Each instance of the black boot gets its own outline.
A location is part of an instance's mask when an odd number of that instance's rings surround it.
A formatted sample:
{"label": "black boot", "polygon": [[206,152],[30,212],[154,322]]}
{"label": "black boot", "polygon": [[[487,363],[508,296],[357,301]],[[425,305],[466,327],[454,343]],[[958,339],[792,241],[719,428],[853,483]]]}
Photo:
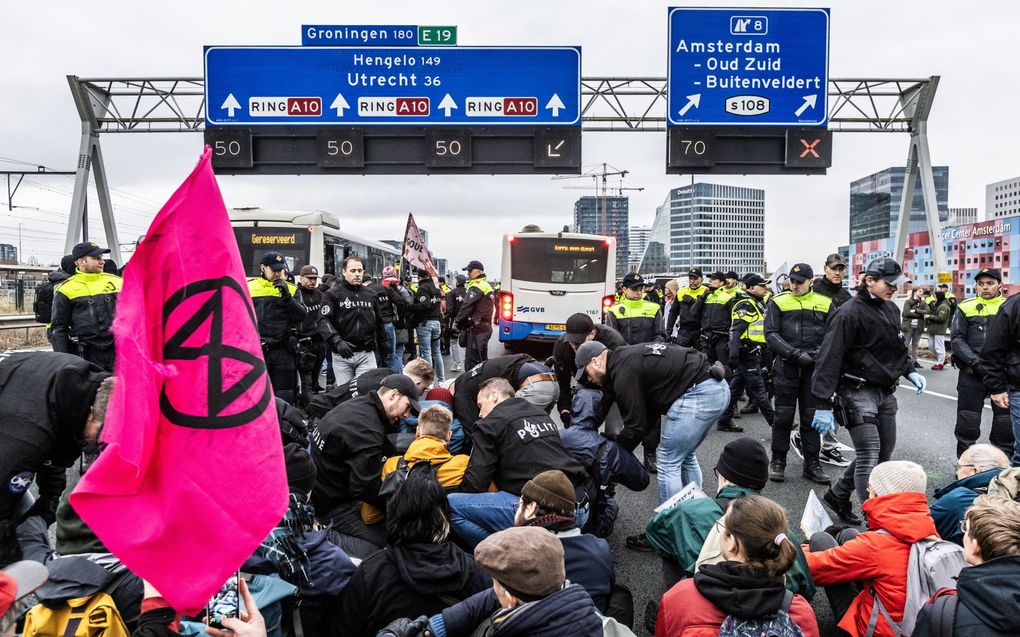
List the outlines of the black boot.
{"label": "black boot", "polygon": [[739,414],[752,414],[758,412],[758,407],[756,403],[749,401],[748,404],[739,410]]}
{"label": "black boot", "polygon": [[656,458],[655,452],[645,452],[644,457],[644,466],[647,472],[651,474],[657,473]]}
{"label": "black boot", "polygon": [[644,533],[642,533],[635,535],[626,537],[625,544],[627,548],[641,552],[652,552],[653,550]]}
{"label": "black boot", "polygon": [[774,458],[769,465],[769,480],[777,482],[783,482],[785,478],[786,459]]}
{"label": "black boot", "polygon": [[802,477],[818,484],[827,485],[831,484],[831,478],[821,470],[820,462],[816,459],[812,460],[805,460],[805,462],[802,473]]}
{"label": "black boot", "polygon": [[832,493],[831,489],[826,491],[822,498],[826,505],[845,523],[855,526],[859,526],[862,522],[861,518],[854,513],[852,503],[848,500],[840,500]]}
{"label": "black boot", "polygon": [[725,423],[720,422],[717,426],[718,431],[726,432],[739,433],[744,432],[744,428],[736,425],[731,422]]}

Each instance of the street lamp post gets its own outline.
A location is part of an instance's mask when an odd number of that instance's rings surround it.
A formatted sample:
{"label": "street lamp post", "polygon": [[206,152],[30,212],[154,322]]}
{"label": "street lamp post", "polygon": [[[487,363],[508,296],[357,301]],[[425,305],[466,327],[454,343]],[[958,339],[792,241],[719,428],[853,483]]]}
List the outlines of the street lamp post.
{"label": "street lamp post", "polygon": [[18,233],[19,239],[18,250],[19,248],[18,257],[18,264],[21,264],[23,261],[22,234],[22,229],[23,223],[18,223]]}

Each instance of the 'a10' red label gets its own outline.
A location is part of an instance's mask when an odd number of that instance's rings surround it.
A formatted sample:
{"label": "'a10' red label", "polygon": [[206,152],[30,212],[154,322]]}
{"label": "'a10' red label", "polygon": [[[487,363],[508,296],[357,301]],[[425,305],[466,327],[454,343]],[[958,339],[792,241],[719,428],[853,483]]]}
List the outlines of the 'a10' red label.
{"label": "'a10' red label", "polygon": [[322,114],[322,105],[321,98],[317,97],[300,97],[296,98],[287,98],[287,116],[318,116]]}

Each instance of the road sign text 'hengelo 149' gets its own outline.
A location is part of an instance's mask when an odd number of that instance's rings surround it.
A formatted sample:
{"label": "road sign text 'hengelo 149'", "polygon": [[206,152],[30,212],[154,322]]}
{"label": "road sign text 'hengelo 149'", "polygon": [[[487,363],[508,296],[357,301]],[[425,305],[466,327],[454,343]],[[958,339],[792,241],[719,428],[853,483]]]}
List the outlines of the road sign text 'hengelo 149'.
{"label": "road sign text 'hengelo 149'", "polygon": [[827,103],[829,28],[829,9],[816,8],[698,8],[674,7],[669,9],[668,98],[668,123],[675,126],[720,125],[826,126],[827,122]]}

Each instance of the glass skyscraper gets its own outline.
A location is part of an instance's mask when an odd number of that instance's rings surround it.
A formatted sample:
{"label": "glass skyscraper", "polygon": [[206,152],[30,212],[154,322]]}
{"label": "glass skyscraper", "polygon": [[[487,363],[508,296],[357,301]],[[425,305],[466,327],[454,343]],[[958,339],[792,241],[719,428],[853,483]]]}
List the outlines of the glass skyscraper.
{"label": "glass skyscraper", "polygon": [[[855,243],[893,237],[896,232],[906,172],[905,167],[892,167],[852,182],[850,189],[850,210],[849,243]],[[933,171],[940,224],[948,219],[949,166],[934,166]],[[908,233],[927,230],[920,174],[916,177]]]}
{"label": "glass skyscraper", "polygon": [[[628,272],[629,244],[629,198],[617,196],[600,197],[596,196],[584,196],[576,201],[574,207],[573,230],[579,233],[611,236],[616,239],[616,271],[619,279]],[[605,202],[605,212],[603,220],[603,202]]]}

